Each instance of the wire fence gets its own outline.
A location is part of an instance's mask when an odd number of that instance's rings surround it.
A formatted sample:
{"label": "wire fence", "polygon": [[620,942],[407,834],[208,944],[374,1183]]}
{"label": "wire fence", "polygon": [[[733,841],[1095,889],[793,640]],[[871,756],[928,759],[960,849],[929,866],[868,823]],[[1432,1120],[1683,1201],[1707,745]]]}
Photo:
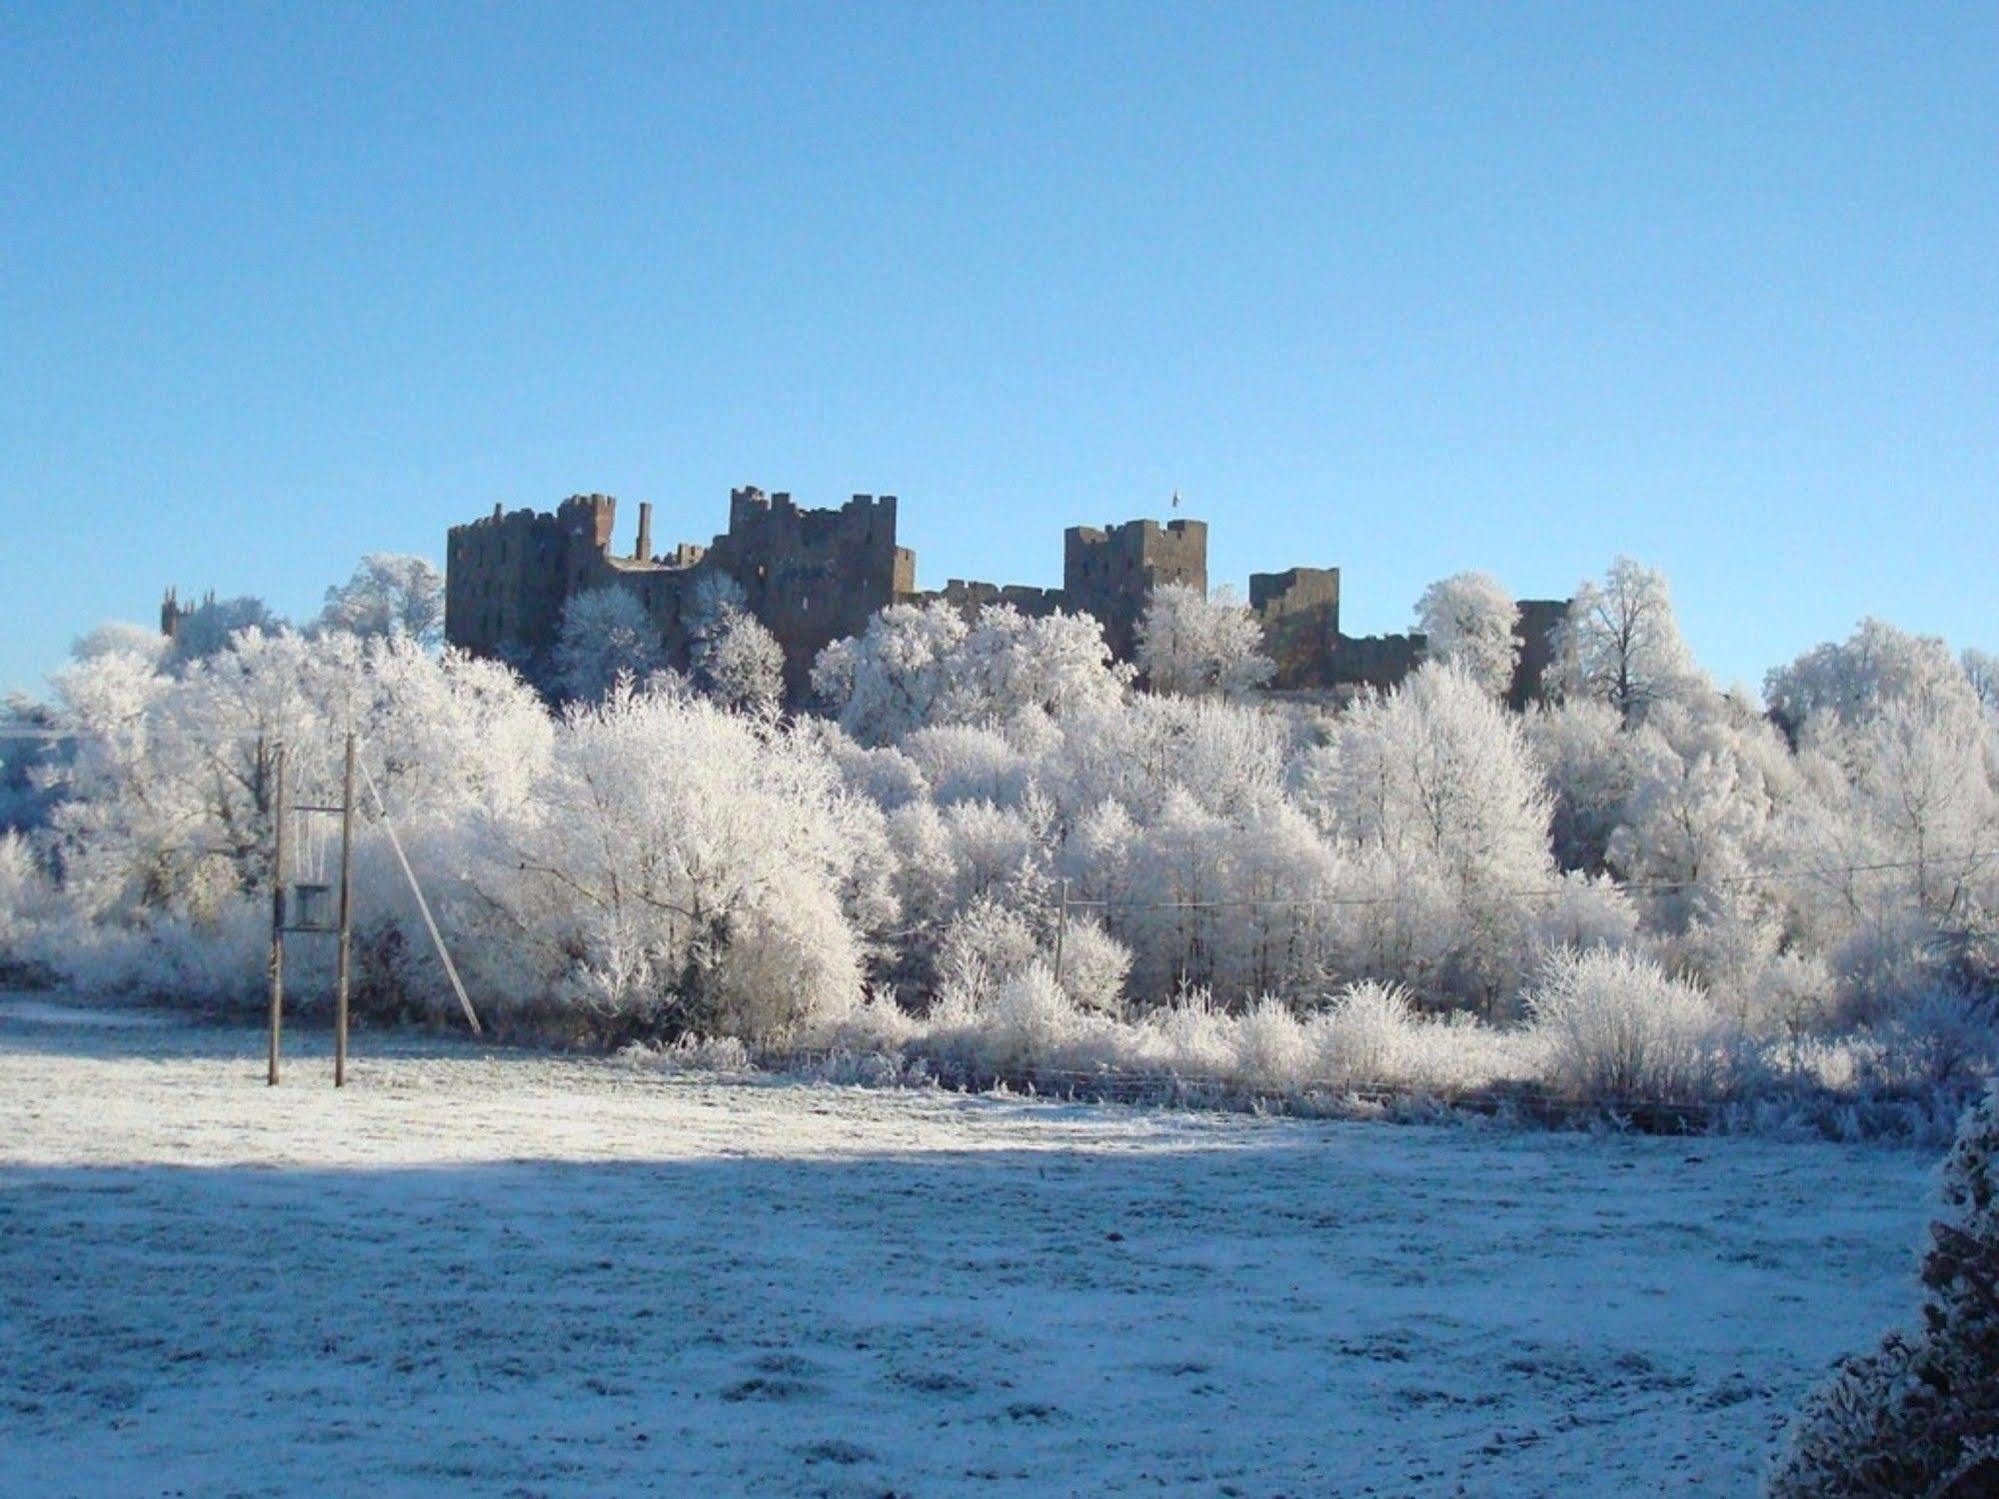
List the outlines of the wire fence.
{"label": "wire fence", "polygon": [[1469,1117],[1525,1122],[1553,1128],[1603,1128],[1647,1135],[1690,1136],[1720,1133],[1772,1108],[1800,1127],[1829,1138],[1892,1136],[1924,1138],[1935,1133],[1937,1099],[1886,1091],[1865,1097],[1846,1097],[1804,1082],[1756,1097],[1686,1098],[1628,1096],[1579,1097],[1530,1081],[1514,1080],[1459,1087],[1325,1078],[1270,1085],[1245,1077],[1140,1067],[997,1066],[924,1050],[890,1053],[824,1048],[774,1048],[754,1054],[753,1064],[761,1070],[807,1080],[938,1087],[970,1094],[1005,1094],[1046,1101],[1118,1104],[1322,1118],[1384,1118],[1420,1122]]}

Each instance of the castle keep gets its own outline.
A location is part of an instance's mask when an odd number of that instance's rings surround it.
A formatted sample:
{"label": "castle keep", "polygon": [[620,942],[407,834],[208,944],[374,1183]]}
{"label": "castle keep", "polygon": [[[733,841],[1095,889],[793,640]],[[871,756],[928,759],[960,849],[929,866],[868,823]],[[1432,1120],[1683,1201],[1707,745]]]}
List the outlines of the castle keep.
{"label": "castle keep", "polygon": [[[1037,616],[1064,610],[1094,615],[1116,660],[1132,659],[1138,623],[1153,589],[1171,583],[1207,592],[1207,523],[1182,519],[1069,528],[1065,534],[1063,586],[1053,589],[954,579],[936,593],[917,590],[914,552],[896,544],[896,496],[857,494],[837,510],[800,510],[789,494],[748,487],[731,493],[728,530],[705,546],[682,543],[662,555],[652,551],[650,504],[639,504],[636,542],[629,554],[617,550],[615,498],[603,495],[574,495],[551,513],[495,508],[491,516],[450,529],[447,542],[446,637],[452,645],[483,655],[525,658],[553,647],[566,601],[577,593],[608,586],[630,589],[656,623],[672,660],[686,663],[696,584],[704,577],[724,573],[742,589],[750,611],[770,630],[784,651],[787,692],[795,701],[805,697],[813,659],[831,641],[862,632],[873,613],[896,602],[942,602],[967,612],[1000,603]],[[1337,568],[1296,568],[1251,576],[1249,600],[1276,665],[1274,690],[1329,693],[1393,686],[1422,662],[1426,641],[1418,634],[1350,638],[1340,632],[1340,574]],[[1510,695],[1517,707],[1536,697],[1566,600],[1532,600],[1520,604],[1521,663]]]}

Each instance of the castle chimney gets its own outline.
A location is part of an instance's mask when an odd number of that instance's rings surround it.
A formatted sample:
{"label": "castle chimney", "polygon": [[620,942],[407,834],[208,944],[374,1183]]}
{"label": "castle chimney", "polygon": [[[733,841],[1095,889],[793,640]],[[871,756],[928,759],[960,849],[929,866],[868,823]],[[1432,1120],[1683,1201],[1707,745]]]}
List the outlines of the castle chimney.
{"label": "castle chimney", "polygon": [[640,502],[638,534],[635,558],[640,561],[649,561],[652,555],[650,522],[652,508],[650,502]]}

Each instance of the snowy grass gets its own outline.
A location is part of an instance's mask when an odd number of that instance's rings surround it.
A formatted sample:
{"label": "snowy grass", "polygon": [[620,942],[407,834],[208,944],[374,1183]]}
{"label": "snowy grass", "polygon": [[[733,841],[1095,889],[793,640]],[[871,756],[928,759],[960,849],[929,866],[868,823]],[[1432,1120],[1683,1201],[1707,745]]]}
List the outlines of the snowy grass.
{"label": "snowy grass", "polygon": [[[286,1087],[262,1086],[262,1037],[247,1028],[64,1026],[44,998],[33,1013],[0,999],[0,1451],[8,1494],[166,1492],[977,1494],[1232,1492],[1560,1495],[1753,1491],[1783,1421],[1830,1360],[1908,1314],[1932,1159],[1900,1149],[1351,1124],[1092,1107],[714,1074],[732,1055],[583,1059],[361,1032],[349,1090],[332,1092],[323,1035],[294,1033]],[[1272,1021],[1245,1057],[1284,1056],[1296,1037]]]}

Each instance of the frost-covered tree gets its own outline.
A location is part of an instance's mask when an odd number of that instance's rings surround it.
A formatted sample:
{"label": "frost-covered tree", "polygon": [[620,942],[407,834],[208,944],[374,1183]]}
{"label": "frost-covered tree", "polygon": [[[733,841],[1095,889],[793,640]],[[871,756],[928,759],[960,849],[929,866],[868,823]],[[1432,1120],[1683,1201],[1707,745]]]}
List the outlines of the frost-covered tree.
{"label": "frost-covered tree", "polygon": [[725,574],[710,573],[697,584],[688,621],[692,674],[696,688],[725,707],[766,719],[774,717],[781,706],[784,689],[782,648],[769,630],[749,612],[740,587]]}
{"label": "frost-covered tree", "polygon": [[1136,661],[1145,682],[1155,692],[1191,696],[1216,694],[1235,695],[1269,682],[1276,665],[1263,651],[1262,625],[1234,593],[1224,587],[1209,595],[1185,584],[1165,584],[1152,591],[1137,627]]}
{"label": "frost-covered tree", "polygon": [[1641,774],[1644,741],[1624,731],[1623,721],[1610,705],[1588,699],[1535,706],[1523,719],[1523,730],[1553,801],[1551,828],[1554,853],[1561,869],[1597,873],[1606,870],[1610,843],[1620,824],[1628,800]]}
{"label": "frost-covered tree", "polygon": [[[445,896],[446,873],[462,865],[465,839],[480,817],[514,804],[536,772],[549,735],[546,715],[532,694],[502,666],[451,655],[436,658],[411,641],[251,632],[172,676],[153,670],[135,655],[118,651],[77,662],[55,675],[55,719],[76,736],[67,757],[52,768],[53,804],[37,842],[60,877],[63,912],[71,925],[62,956],[77,982],[227,998],[245,996],[260,983],[258,922],[267,922],[277,749],[282,745],[294,799],[328,799],[337,783],[343,736],[356,733],[368,768]],[[415,915],[380,838],[372,801],[363,800],[356,895],[365,959],[378,932],[388,948],[412,949],[393,929]],[[310,856],[310,840],[294,836],[294,853]]]}
{"label": "frost-covered tree", "polygon": [[179,616],[168,660],[178,665],[204,660],[225,650],[237,638],[252,630],[274,635],[285,628],[284,621],[262,599],[247,595],[224,599],[209,599]]}
{"label": "frost-covered tree", "polygon": [[1121,699],[1128,675],[1112,662],[1097,621],[1086,615],[1025,616],[1010,606],[984,607],[970,625],[950,607],[933,602],[924,606],[898,605],[878,612],[862,635],[833,643],[822,651],[811,676],[816,694],[833,709],[843,728],[864,743],[886,743],[928,724],[1006,722],[1025,714],[1064,715],[1098,708]]}
{"label": "frost-covered tree", "polygon": [[1332,743],[1300,759],[1298,798],[1324,829],[1381,850],[1390,868],[1407,871],[1418,884],[1434,877],[1448,894],[1451,932],[1436,945],[1457,955],[1464,990],[1490,1001],[1517,981],[1527,906],[1550,877],[1549,799],[1517,721],[1460,668],[1432,662],[1389,695],[1366,702],[1341,720]]}
{"label": "frost-covered tree", "polygon": [[1459,666],[1479,685],[1494,697],[1504,696],[1512,684],[1521,644],[1515,633],[1517,603],[1502,585],[1488,573],[1463,572],[1430,584],[1416,605],[1417,627],[1427,638],[1429,659]]}
{"label": "frost-covered tree", "polygon": [[1942,639],[1912,635],[1871,616],[1846,641],[1821,644],[1766,676],[1765,697],[1773,714],[1795,735],[1813,716],[1822,714],[1850,725],[1892,702],[1911,701],[1975,702],[1975,694],[1965,665],[1953,660]]}
{"label": "frost-covered tree", "polygon": [[85,661],[107,654],[128,654],[156,666],[164,664],[174,643],[158,630],[129,622],[116,620],[103,622],[72,642],[71,654],[72,660]]}
{"label": "frost-covered tree", "polygon": [[440,570],[428,560],[411,554],[374,553],[366,554],[348,582],[328,588],[317,626],[319,630],[342,631],[364,637],[388,636],[407,637],[426,647],[440,644],[443,635],[445,580]]}
{"label": "frost-covered tree", "polygon": [[1960,664],[1976,698],[1988,714],[1999,715],[1999,656],[1974,648],[1967,648],[1961,653]]}
{"label": "frost-covered tree", "polygon": [[1921,1276],[1924,1293],[1921,1328],[1912,1333],[1892,1332],[1873,1353],[1849,1359],[1807,1403],[1768,1489],[1774,1499],[1878,1499],[1907,1494],[1962,1499],[1999,1492],[1999,1085],[1989,1085],[1982,1101],[1966,1112],[1943,1174],[1944,1217],[1933,1224]]}
{"label": "frost-covered tree", "polygon": [[1664,575],[1628,557],[1619,557],[1601,581],[1587,580],[1580,584],[1557,634],[1552,684],[1566,696],[1607,702],[1628,723],[1637,722],[1656,701],[1693,696],[1704,684],[1681,635]]}
{"label": "frost-covered tree", "polygon": [[1059,612],[1045,616],[1025,616],[1010,605],[984,607],[947,664],[951,681],[942,707],[948,717],[959,722],[1010,721],[1027,712],[1061,716],[1098,709],[1119,701],[1130,675],[1113,661],[1098,621],[1086,614]]}
{"label": "frost-covered tree", "polygon": [[560,696],[570,701],[593,702],[603,699],[622,678],[641,684],[668,665],[661,632],[636,595],[624,588],[608,587],[579,592],[570,598],[562,611],[554,654],[555,685]]}
{"label": "frost-covered tree", "polygon": [[821,652],[812,669],[812,688],[849,734],[864,744],[883,745],[930,721],[952,686],[952,662],[969,629],[959,612],[937,602],[923,605],[899,604],[876,612],[861,635],[833,642]]}
{"label": "frost-covered tree", "polygon": [[507,960],[489,972],[526,1014],[551,1000],[569,1010],[578,1026],[600,1034],[668,1034],[685,1031],[773,1040],[842,1013],[860,999],[862,944],[846,902],[859,876],[855,861],[883,849],[879,811],[845,795],[835,768],[808,743],[762,735],[750,721],[697,700],[639,691],[624,683],[597,706],[572,705],[562,719],[551,759],[528,800],[493,830],[492,853],[474,863],[472,877]]}

